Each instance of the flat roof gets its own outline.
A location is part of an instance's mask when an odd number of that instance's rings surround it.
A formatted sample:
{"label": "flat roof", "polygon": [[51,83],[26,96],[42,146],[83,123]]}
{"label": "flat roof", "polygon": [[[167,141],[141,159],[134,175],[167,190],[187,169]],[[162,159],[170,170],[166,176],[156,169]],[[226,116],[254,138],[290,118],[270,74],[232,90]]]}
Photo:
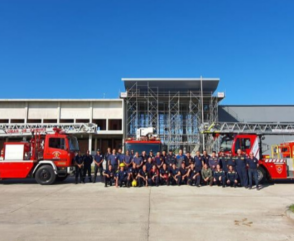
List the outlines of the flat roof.
{"label": "flat roof", "polygon": [[0,102],[103,102],[120,101],[120,102],[123,100],[116,98],[118,99],[0,99]]}
{"label": "flat roof", "polygon": [[122,78],[123,83],[124,81],[125,89],[127,90],[131,88],[136,82],[140,84],[138,84],[137,88],[144,90],[149,86],[151,88],[158,88],[160,92],[161,91],[200,91],[201,87],[201,82],[202,80],[203,92],[208,92],[213,93],[217,89],[220,79],[218,78]]}

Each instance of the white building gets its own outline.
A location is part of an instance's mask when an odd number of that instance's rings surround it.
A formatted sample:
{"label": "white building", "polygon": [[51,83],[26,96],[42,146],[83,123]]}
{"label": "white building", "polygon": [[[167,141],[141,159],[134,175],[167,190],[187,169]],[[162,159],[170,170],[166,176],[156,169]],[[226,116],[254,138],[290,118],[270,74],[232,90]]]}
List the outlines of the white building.
{"label": "white building", "polygon": [[[123,130],[123,100],[119,99],[11,99],[7,100],[3,98],[0,102],[0,124],[7,123],[57,123],[94,123],[98,125],[98,129],[96,134],[79,134],[78,136],[81,151],[101,149],[104,153],[108,146],[112,148],[118,148],[122,146]],[[3,143],[7,138],[0,138],[0,148],[2,148]],[[18,137],[15,140],[23,139]]]}

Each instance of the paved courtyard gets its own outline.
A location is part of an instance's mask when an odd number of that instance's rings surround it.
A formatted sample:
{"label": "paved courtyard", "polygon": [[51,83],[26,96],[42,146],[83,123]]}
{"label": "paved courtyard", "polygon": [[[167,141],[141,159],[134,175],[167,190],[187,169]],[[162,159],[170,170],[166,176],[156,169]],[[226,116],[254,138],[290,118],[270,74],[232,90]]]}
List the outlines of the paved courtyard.
{"label": "paved courtyard", "polygon": [[135,240],[215,240],[219,241],[266,240],[294,240],[294,222],[285,216],[285,207],[294,203],[294,182],[266,186],[261,191],[236,188],[203,187],[199,188],[186,186],[141,188],[105,188],[102,183],[73,184],[73,179],[69,178],[65,183],[49,186],[40,186],[32,180],[27,180],[23,182],[13,181],[0,181],[0,241],[10,241],[25,240],[29,241],[76,240],[126,240],[130,241]]}

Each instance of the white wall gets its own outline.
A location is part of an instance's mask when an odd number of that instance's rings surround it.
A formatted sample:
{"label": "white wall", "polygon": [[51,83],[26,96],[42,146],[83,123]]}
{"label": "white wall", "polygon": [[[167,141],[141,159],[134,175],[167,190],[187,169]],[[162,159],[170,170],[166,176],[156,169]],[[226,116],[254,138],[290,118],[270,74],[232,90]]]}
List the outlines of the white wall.
{"label": "white wall", "polygon": [[123,101],[119,99],[115,100],[91,100],[87,101],[83,100],[79,101],[77,100],[71,101],[49,100],[25,100],[21,101],[11,100],[0,100],[0,119],[25,119],[23,120],[30,119],[58,119],[56,120],[63,119],[119,119],[123,119]]}

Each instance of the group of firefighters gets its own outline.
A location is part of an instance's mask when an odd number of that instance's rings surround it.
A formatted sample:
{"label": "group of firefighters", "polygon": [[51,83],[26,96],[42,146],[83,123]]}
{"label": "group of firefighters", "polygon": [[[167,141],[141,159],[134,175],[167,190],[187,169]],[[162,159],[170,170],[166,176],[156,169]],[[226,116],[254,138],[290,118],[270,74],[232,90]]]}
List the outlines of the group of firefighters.
{"label": "group of firefighters", "polygon": [[[242,154],[241,150],[237,151],[238,156],[225,155],[222,150],[218,156],[214,150],[210,156],[204,150],[202,156],[198,150],[193,158],[188,151],[185,155],[181,149],[176,156],[172,150],[159,152],[155,155],[150,150],[149,155],[144,151],[139,155],[140,153],[127,150],[124,155],[121,149],[117,150],[108,148],[107,153],[103,156],[99,149],[94,157],[88,152],[83,156],[79,151],[74,159],[76,168],[75,179],[76,185],[78,182],[78,177],[80,177],[80,183],[85,181],[87,173],[89,182],[92,182],[91,169],[91,165],[94,160],[94,176],[93,183],[96,182],[98,172],[100,173],[101,181],[104,181],[105,187],[115,185],[116,187],[145,186],[174,185],[189,185],[199,187],[202,185],[216,185],[224,187],[229,186],[234,187],[239,186],[251,189],[253,178],[256,186],[256,190],[260,190],[258,179],[258,161],[251,152],[248,156]],[[103,168],[103,161],[107,161],[105,171]]]}

